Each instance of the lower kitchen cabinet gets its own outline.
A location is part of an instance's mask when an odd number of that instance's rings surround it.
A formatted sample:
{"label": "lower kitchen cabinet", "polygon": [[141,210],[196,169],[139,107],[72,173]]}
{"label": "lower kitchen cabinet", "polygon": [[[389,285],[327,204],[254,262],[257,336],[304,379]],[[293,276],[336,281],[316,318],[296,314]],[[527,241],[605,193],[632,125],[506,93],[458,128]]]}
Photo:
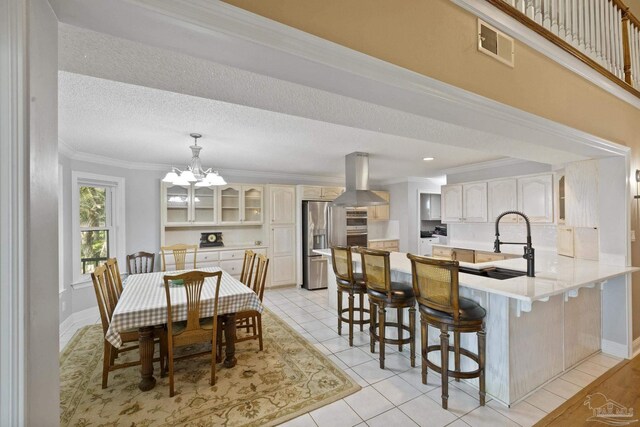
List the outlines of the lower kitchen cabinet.
{"label": "lower kitchen cabinet", "polygon": [[383,250],[391,252],[399,252],[399,239],[390,239],[388,240],[376,240],[367,242],[370,249],[374,249]]}

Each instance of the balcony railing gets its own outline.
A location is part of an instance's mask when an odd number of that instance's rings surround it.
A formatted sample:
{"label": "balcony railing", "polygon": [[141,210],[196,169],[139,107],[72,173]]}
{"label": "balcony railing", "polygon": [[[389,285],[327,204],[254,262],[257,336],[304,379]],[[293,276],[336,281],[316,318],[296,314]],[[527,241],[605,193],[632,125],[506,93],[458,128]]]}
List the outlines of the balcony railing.
{"label": "balcony railing", "polygon": [[640,97],[640,22],[629,10],[622,0],[486,0],[528,27],[581,60],[636,96]]}

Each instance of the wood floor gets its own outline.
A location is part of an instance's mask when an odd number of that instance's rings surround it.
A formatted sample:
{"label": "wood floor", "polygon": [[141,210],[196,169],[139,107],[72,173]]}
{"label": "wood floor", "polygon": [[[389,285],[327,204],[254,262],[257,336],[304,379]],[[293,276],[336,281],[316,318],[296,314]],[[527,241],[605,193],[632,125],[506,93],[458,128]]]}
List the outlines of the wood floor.
{"label": "wood floor", "polygon": [[[605,425],[640,425],[640,356],[636,356],[634,359],[621,362],[575,395],[536,424],[536,426],[566,426]],[[600,415],[599,414],[596,408],[600,408]]]}

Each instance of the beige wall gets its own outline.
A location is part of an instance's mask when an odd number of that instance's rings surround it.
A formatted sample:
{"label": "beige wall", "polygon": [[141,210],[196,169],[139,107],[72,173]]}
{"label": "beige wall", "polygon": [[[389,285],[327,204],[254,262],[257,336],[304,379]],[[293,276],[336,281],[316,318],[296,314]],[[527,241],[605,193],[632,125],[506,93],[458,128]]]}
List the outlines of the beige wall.
{"label": "beige wall", "polygon": [[[476,46],[476,18],[448,0],[348,0],[224,0],[228,3],[353,49],[529,112],[599,136],[633,148],[633,168],[640,167],[640,111],[597,87],[521,43],[516,42],[515,67],[510,68],[478,52]],[[634,277],[634,337],[640,336],[640,274]],[[633,265],[640,265],[640,239],[633,244]],[[636,16],[640,16],[640,0],[626,0]],[[632,211],[632,228],[637,229],[640,212]]]}

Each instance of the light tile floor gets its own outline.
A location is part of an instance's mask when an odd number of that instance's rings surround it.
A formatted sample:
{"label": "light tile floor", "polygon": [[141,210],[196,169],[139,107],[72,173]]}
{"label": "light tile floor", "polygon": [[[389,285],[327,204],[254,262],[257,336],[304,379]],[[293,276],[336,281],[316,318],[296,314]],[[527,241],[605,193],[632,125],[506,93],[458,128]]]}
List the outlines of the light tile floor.
{"label": "light tile floor", "polygon": [[[509,408],[487,396],[486,407],[479,407],[477,390],[463,382],[450,381],[448,411],[441,408],[440,376],[436,372],[428,371],[427,385],[422,384],[419,353],[420,343],[418,333],[416,347],[416,367],[411,369],[408,345],[399,353],[396,347],[386,346],[385,370],[379,369],[378,353],[369,353],[369,335],[354,327],[354,348],[348,345],[348,330],[343,324],[343,336],[337,335],[337,313],[327,305],[327,290],[309,291],[292,287],[265,291],[264,305],[297,331],[362,386],[362,390],[336,402],[300,416],[284,424],[288,427],[415,426],[435,427],[444,426],[457,427],[480,426],[531,426],[599,376],[618,363],[619,359],[602,354],[595,355],[537,391],[521,402]],[[86,325],[77,324],[60,337],[61,352],[77,329]]]}
{"label": "light tile floor", "polygon": [[[440,399],[441,391],[439,374],[429,371],[427,385],[421,383],[420,358],[416,357],[416,368],[410,366],[408,345],[399,353],[396,347],[386,346],[385,370],[379,369],[378,353],[370,354],[368,333],[355,328],[354,347],[348,345],[348,330],[343,324],[343,336],[337,335],[337,314],[327,304],[327,290],[308,291],[303,289],[285,288],[266,291],[264,299],[265,306],[302,335],[362,386],[362,390],[336,402],[301,416],[282,425],[289,426],[331,427],[350,426],[427,426],[431,427],[446,426],[458,427],[479,426],[531,426],[588,384],[620,361],[603,354],[595,355],[534,393],[523,401],[509,408],[487,396],[487,405],[480,408],[476,389],[463,382],[451,381],[449,389],[449,410],[442,409]],[[418,355],[420,346],[418,333],[416,348]]]}

